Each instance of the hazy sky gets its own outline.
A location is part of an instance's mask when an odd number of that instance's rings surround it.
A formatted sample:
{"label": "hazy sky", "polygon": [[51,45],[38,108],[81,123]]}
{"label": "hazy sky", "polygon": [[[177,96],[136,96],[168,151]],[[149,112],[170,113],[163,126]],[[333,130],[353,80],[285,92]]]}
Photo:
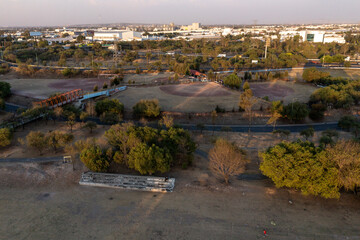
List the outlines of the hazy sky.
{"label": "hazy sky", "polygon": [[193,22],[200,22],[204,24],[253,24],[256,19],[258,24],[275,23],[336,23],[340,22],[353,23],[360,23],[360,0],[0,0],[0,26],[45,26],[102,23],[162,23],[189,24]]}

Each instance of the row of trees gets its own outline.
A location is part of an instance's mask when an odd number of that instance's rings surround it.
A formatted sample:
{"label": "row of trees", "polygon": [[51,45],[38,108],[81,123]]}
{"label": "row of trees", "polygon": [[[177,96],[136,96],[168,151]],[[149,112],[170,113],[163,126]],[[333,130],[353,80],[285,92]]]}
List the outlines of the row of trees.
{"label": "row of trees", "polygon": [[299,141],[293,142],[283,142],[260,153],[261,160],[260,169],[262,173],[272,179],[277,187],[287,187],[301,190],[305,194],[318,195],[327,198],[340,198],[340,189],[355,191],[360,185],[360,144],[352,141],[341,140],[332,146],[331,145],[325,148],[321,147],[316,147],[313,143],[306,141]]}
{"label": "row of trees", "polygon": [[104,135],[107,141],[107,146],[103,147],[98,144],[93,140],[83,141],[79,141],[74,145],[80,153],[80,159],[91,171],[106,172],[112,163],[119,164],[135,170],[142,174],[152,174],[156,172],[166,173],[174,166],[181,166],[185,168],[191,164],[193,159],[193,153],[196,149],[196,145],[192,140],[188,132],[183,129],[171,127],[168,129],[157,129],[149,127],[138,127],[131,123],[125,123],[112,126]]}

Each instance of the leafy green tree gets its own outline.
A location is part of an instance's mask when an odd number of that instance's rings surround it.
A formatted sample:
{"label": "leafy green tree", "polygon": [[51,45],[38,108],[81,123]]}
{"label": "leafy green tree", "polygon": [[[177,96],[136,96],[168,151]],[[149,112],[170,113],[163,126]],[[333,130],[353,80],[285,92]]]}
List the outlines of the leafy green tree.
{"label": "leafy green tree", "polygon": [[309,112],[308,106],[305,104],[298,102],[292,102],[294,103],[289,103],[288,105],[284,107],[282,114],[283,117],[288,119],[292,122],[298,122],[303,120],[308,116]]}
{"label": "leafy green tree", "polygon": [[170,170],[170,164],[172,161],[172,157],[168,151],[157,146],[153,144],[149,147],[146,143],[141,143],[131,150],[129,154],[129,162],[128,160],[129,167],[134,169],[141,174],[147,174],[151,175],[156,172],[160,172],[162,173],[166,172]]}
{"label": "leafy green tree", "polygon": [[281,101],[273,101],[271,104],[271,109],[270,107],[271,115],[271,116],[267,123],[267,124],[272,125],[273,125],[273,130],[275,130],[276,124],[279,118],[281,118],[282,115],[281,114],[283,110],[283,106]]}
{"label": "leafy green tree", "polygon": [[339,192],[340,188],[338,181],[338,170],[333,162],[327,159],[324,151],[320,148],[315,147],[312,143],[299,141],[294,143],[284,142],[278,144],[259,154],[262,160],[260,167],[262,173],[272,179],[278,188],[283,187],[295,188],[301,190],[303,194],[319,195],[325,198],[339,198],[340,194]]}
{"label": "leafy green tree", "polygon": [[121,116],[123,114],[124,110],[124,105],[117,99],[106,99],[96,103],[95,110],[98,116],[99,116],[104,113],[113,113],[117,114]]}
{"label": "leafy green tree", "polygon": [[306,141],[307,140],[311,137],[313,137],[315,132],[313,128],[311,127],[307,129],[301,131],[300,134],[301,136],[305,137]]}
{"label": "leafy green tree", "polygon": [[26,141],[28,146],[37,150],[38,150],[40,155],[42,155],[43,150],[46,149],[47,145],[47,142],[45,136],[42,132],[36,131],[31,131],[26,137]]}
{"label": "leafy green tree", "polygon": [[157,99],[147,100],[142,99],[134,106],[133,107],[133,113],[135,117],[139,118],[143,117],[148,118],[155,118],[159,116],[160,114],[160,109],[159,102]]}
{"label": "leafy green tree", "polygon": [[92,133],[93,129],[96,129],[97,128],[97,124],[95,122],[91,121],[87,121],[85,125],[84,124],[84,128],[88,128],[90,131],[90,135]]}
{"label": "leafy green tree", "polygon": [[246,89],[245,92],[240,95],[239,107],[243,109],[244,109],[249,121],[249,130],[250,132],[250,127],[252,123],[253,112],[253,108],[254,106],[258,101],[253,95],[251,89]]}
{"label": "leafy green tree", "polygon": [[313,68],[309,68],[304,70],[302,76],[304,80],[308,82],[312,82],[325,78],[330,77],[330,74],[326,72],[321,71],[315,68],[315,67]]}
{"label": "leafy green tree", "polygon": [[9,145],[11,144],[12,134],[9,128],[0,128],[0,147],[4,147]]}
{"label": "leafy green tree", "polygon": [[11,85],[9,83],[5,82],[0,82],[0,98],[6,98],[10,96],[11,94]]}
{"label": "leafy green tree", "polygon": [[45,139],[47,146],[47,147],[52,148],[52,150],[56,153],[59,148],[64,147],[69,144],[73,141],[74,137],[72,134],[65,133],[55,130],[45,135]]}
{"label": "leafy green tree", "polygon": [[350,140],[351,141],[340,140],[332,147],[328,147],[326,150],[328,160],[335,162],[337,169],[338,167],[339,174],[338,178],[339,180],[339,184],[347,190],[350,190],[355,192],[360,185],[360,144]]}
{"label": "leafy green tree", "polygon": [[86,146],[81,150],[80,155],[80,159],[85,165],[89,170],[96,172],[107,172],[108,169],[110,165],[110,160],[108,154],[98,146],[94,144],[90,144],[92,145]]}
{"label": "leafy green tree", "polygon": [[231,74],[226,77],[225,77],[224,81],[224,85],[228,86],[232,88],[240,89],[242,81],[237,75],[238,74],[233,73]]}
{"label": "leafy green tree", "polygon": [[246,81],[243,86],[243,90],[245,91],[249,89],[250,89],[250,83],[249,85],[248,81]]}

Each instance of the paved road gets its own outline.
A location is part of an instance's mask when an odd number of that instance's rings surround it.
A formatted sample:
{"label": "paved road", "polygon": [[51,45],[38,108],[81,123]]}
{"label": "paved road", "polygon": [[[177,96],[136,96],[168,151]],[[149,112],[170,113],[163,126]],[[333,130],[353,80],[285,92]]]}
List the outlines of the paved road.
{"label": "paved road", "polygon": [[[327,123],[302,124],[280,125],[276,126],[276,130],[282,129],[283,130],[288,130],[291,132],[299,132],[310,127],[310,126],[314,128],[315,131],[323,131],[329,129],[341,130],[338,126],[338,122],[329,122]],[[247,125],[204,125],[205,129],[203,130],[216,131],[224,131],[223,127],[226,127],[231,128],[231,132],[248,132],[249,130],[249,126]],[[273,126],[265,125],[254,125],[250,127],[250,131],[253,132],[273,132],[274,129]],[[196,130],[200,130],[193,124],[182,124],[181,126],[185,129],[193,131]]]}
{"label": "paved road", "polygon": [[63,156],[56,156],[54,157],[49,157],[31,158],[0,158],[0,163],[39,163],[56,162],[63,161]]}

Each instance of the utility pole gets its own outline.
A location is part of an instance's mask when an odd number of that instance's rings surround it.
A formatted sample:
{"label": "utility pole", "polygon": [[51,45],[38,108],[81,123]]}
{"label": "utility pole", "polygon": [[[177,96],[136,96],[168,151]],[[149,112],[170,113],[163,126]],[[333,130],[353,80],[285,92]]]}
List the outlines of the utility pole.
{"label": "utility pole", "polygon": [[271,42],[271,38],[269,37],[266,38],[265,47],[265,60],[267,57],[267,50],[269,46],[270,48]]}
{"label": "utility pole", "polygon": [[117,41],[114,41],[114,49],[113,58],[115,68],[118,62],[119,62],[121,53],[122,51],[122,47],[121,45],[119,46]]}

